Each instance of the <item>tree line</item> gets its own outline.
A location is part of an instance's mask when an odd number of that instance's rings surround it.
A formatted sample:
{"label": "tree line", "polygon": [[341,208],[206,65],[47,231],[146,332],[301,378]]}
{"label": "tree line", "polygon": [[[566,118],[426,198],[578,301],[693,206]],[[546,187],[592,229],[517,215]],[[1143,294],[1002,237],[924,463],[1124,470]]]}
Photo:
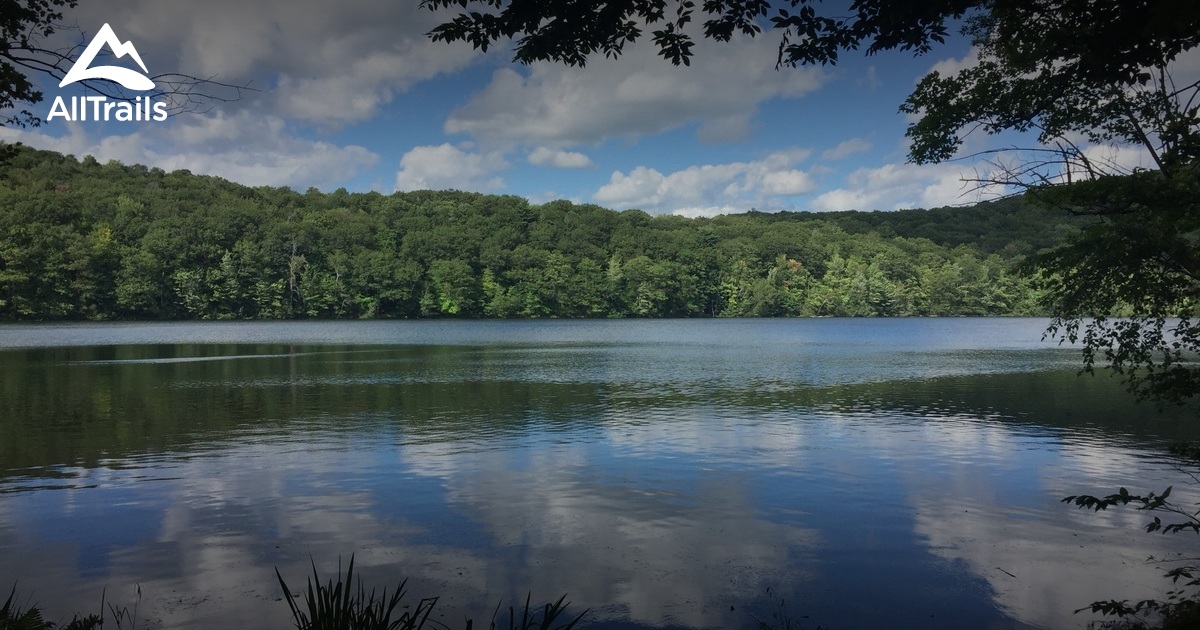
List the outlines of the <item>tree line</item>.
{"label": "tree line", "polygon": [[694,219],[557,201],[535,206],[523,198],[452,191],[419,191],[389,195],[243,186],[218,178],[70,156],[20,146],[0,170],[0,318],[5,320],[228,319],[481,317],[951,316],[1044,315],[1038,279],[1016,270],[1025,257],[1060,244],[1081,229],[1079,221],[1012,198],[965,208],[879,212],[746,214]]}

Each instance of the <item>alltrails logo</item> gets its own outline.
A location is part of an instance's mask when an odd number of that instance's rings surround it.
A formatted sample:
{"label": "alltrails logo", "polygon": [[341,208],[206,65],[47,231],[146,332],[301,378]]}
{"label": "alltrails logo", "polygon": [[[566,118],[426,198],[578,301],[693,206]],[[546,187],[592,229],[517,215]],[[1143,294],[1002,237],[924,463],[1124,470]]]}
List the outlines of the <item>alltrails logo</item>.
{"label": "alltrails logo", "polygon": [[[148,72],[145,65],[132,42],[121,42],[109,24],[105,23],[58,85],[60,88],[79,81],[97,79],[113,81],[130,90],[142,91],[153,90],[156,84],[145,75],[124,67],[107,65],[91,66],[100,49],[106,44],[117,58],[130,56],[144,72]],[[138,96],[133,101],[123,100],[110,100],[106,95],[70,97],[69,106],[62,96],[56,96],[47,121],[60,117],[70,122],[91,120],[100,121],[163,121],[168,117],[167,104],[163,102],[152,102],[149,96]]]}

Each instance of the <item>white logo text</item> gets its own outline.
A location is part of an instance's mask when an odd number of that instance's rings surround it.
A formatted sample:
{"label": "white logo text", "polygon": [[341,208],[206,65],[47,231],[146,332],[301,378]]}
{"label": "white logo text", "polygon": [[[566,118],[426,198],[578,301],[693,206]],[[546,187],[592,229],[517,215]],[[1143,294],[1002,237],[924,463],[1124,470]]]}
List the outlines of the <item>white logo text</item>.
{"label": "white logo text", "polygon": [[[60,82],[60,88],[80,81],[102,79],[115,82],[127,89],[139,91],[153,90],[156,83],[145,75],[128,68],[110,65],[91,65],[101,48],[107,45],[117,59],[128,55],[139,66],[144,73],[148,71],[132,41],[121,42],[109,24],[105,23]],[[163,102],[153,102],[149,96],[138,96],[134,100],[114,99],[102,95],[72,96],[69,101],[60,96],[55,96],[47,121],[60,117],[70,122],[91,120],[96,121],[163,121],[168,117],[167,104]]]}

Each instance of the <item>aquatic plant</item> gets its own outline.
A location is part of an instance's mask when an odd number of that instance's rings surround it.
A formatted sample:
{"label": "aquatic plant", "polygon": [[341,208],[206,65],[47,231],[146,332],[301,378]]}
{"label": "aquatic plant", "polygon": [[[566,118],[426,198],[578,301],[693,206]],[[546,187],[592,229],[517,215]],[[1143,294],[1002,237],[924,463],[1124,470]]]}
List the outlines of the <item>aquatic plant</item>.
{"label": "aquatic plant", "polygon": [[[1086,610],[1117,618],[1092,625],[1103,630],[1167,630],[1200,628],[1200,558],[1186,557],[1182,555],[1178,558],[1161,561],[1178,565],[1163,574],[1177,587],[1165,592],[1163,599],[1147,599],[1132,603],[1127,600],[1099,600],[1074,612],[1078,613]],[[1091,495],[1070,495],[1061,500],[1065,503],[1072,503],[1079,508],[1099,512],[1110,507],[1121,507],[1133,504],[1137,511],[1156,512],[1164,516],[1156,516],[1144,526],[1147,533],[1177,534],[1183,532],[1200,534],[1200,509],[1175,503],[1170,500],[1173,485],[1160,493],[1150,492],[1145,496],[1132,493],[1123,486],[1115,493],[1102,497]],[[1182,442],[1171,447],[1170,452],[1177,458],[1175,469],[1188,476],[1195,483],[1200,483],[1200,447]],[[1149,561],[1157,561],[1152,556]]]}
{"label": "aquatic plant", "polygon": [[360,578],[355,589],[354,558],[352,554],[343,580],[339,566],[337,583],[330,579],[323,584],[313,561],[313,576],[308,579],[302,609],[277,567],[276,574],[298,630],[412,630],[423,628],[436,601],[437,597],[422,599],[414,610],[402,612],[395,620],[393,616],[407,592],[405,588],[407,579],[401,581],[389,597],[386,587],[377,597],[375,588],[368,593]]}
{"label": "aquatic plant", "polygon": [[16,585],[14,584],[12,591],[2,607],[0,607],[0,630],[40,630],[49,626],[42,618],[40,612],[35,606],[24,611],[20,610],[19,605],[14,601],[16,593]]}
{"label": "aquatic plant", "polygon": [[[375,588],[368,592],[360,577],[355,584],[354,559],[352,554],[343,580],[339,564],[337,581],[330,579],[323,583],[314,562],[312,576],[308,578],[302,606],[276,567],[276,574],[298,630],[419,630],[427,625],[448,628],[444,623],[428,619],[437,601],[437,597],[421,599],[413,610],[403,612],[393,619],[406,594],[407,578],[398,583],[390,596],[386,588],[377,596]],[[586,609],[570,620],[566,620],[566,608],[570,605],[565,600],[565,594],[552,604],[546,604],[539,608],[531,607],[531,593],[527,598],[519,618],[514,607],[509,607],[508,630],[572,630],[587,613]],[[489,626],[489,630],[498,630],[497,618],[502,604],[498,604]],[[474,623],[470,618],[465,621],[465,630],[472,630]]]}
{"label": "aquatic plant", "polygon": [[[35,605],[30,607],[26,610],[21,610],[19,605],[16,601],[16,584],[14,584],[9,596],[0,608],[0,630],[93,630],[103,625],[102,617],[95,615],[91,615],[81,618],[76,615],[67,624],[60,627],[52,622],[44,620],[40,609]],[[117,627],[122,627],[118,620]]]}
{"label": "aquatic plant", "polygon": [[[337,578],[323,581],[314,562],[303,595],[294,594],[276,567],[276,574],[297,630],[419,630],[427,626],[449,629],[447,625],[429,618],[438,598],[422,598],[411,611],[401,604],[407,594],[407,579],[400,581],[390,594],[386,588],[379,592],[374,588],[368,591],[360,578],[354,572],[354,558],[352,554],[343,577],[339,563]],[[117,607],[102,598],[100,615],[75,616],[63,626],[45,620],[41,609],[34,605],[23,610],[17,600],[17,587],[15,583],[9,596],[0,608],[0,630],[96,630],[104,627],[105,607],[117,630],[136,630],[137,613],[142,593],[139,585],[132,610],[127,606]],[[587,613],[587,609],[572,618],[567,618],[566,609],[570,604],[564,595],[554,602],[535,607],[531,605],[532,595],[528,595],[519,617],[515,607],[509,607],[507,630],[573,630]],[[497,603],[488,630],[498,630],[505,627],[496,622],[502,605]],[[473,630],[473,620],[466,619],[465,630]]]}
{"label": "aquatic plant", "polygon": [[[509,606],[509,630],[570,630],[578,624],[590,609],[586,609],[564,625],[554,626],[555,621],[565,614],[565,610],[569,602],[564,603],[566,595],[561,596],[554,604],[545,604],[542,608],[540,618],[536,609],[531,613],[530,604],[531,594],[527,594],[527,598],[520,619],[516,619],[514,607]],[[497,630],[496,617],[500,607],[498,603],[497,610],[494,614],[488,630]],[[466,630],[471,630],[473,621],[467,620]]]}

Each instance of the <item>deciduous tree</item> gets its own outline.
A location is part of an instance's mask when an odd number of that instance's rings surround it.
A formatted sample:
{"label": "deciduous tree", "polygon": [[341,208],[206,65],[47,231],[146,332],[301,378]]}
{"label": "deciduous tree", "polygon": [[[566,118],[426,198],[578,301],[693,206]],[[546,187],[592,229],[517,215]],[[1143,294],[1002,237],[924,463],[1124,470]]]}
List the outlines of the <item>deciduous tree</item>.
{"label": "deciduous tree", "polygon": [[[675,64],[690,64],[696,35],[723,42],[738,34],[754,37],[770,29],[779,39],[778,66],[836,63],[842,51],[862,49],[867,55],[895,49],[924,53],[945,40],[950,28],[960,24],[973,41],[976,58],[955,74],[930,73],[900,108],[917,119],[909,128],[911,162],[926,163],[956,159],[968,134],[1028,133],[1027,149],[988,152],[992,167],[973,178],[980,185],[1028,193],[1034,201],[1097,220],[1068,246],[1036,258],[1027,268],[1045,278],[1055,320],[1048,332],[1082,343],[1086,369],[1107,361],[1139,395],[1167,402],[1180,402],[1200,393],[1200,373],[1190,359],[1200,352],[1200,322],[1193,317],[1200,292],[1200,179],[1200,77],[1176,73],[1180,56],[1194,57],[1200,41],[1200,4],[1192,0],[1131,0],[1105,3],[1092,0],[854,0],[846,10],[813,0],[567,0],[549,3],[536,0],[422,0],[430,10],[459,6],[464,10],[428,33],[433,40],[466,41],[481,49],[512,39],[516,62],[552,61],[584,66],[593,55],[616,56],[648,32],[661,55]],[[1132,166],[1130,155],[1145,155],[1145,164]]]}

